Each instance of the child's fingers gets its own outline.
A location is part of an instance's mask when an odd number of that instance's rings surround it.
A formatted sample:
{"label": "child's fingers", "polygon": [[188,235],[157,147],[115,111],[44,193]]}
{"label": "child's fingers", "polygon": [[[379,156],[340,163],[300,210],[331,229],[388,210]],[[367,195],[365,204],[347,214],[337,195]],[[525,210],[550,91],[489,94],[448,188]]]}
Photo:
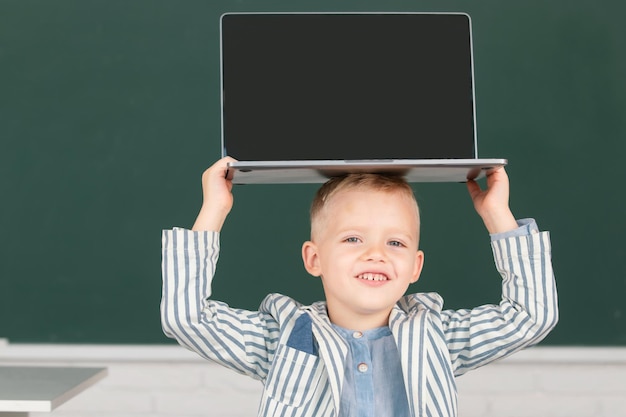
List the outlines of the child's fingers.
{"label": "child's fingers", "polygon": [[482,190],[480,186],[476,181],[472,180],[469,180],[466,182],[469,193],[472,200],[475,201],[478,196],[482,193]]}

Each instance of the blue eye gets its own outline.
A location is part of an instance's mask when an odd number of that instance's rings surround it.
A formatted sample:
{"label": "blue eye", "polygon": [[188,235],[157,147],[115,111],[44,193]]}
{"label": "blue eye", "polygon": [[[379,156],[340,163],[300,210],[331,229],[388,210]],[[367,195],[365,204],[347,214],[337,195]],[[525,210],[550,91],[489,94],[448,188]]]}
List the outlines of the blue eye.
{"label": "blue eye", "polygon": [[389,242],[390,247],[391,246],[400,247],[406,246],[401,242],[396,240],[393,240]]}
{"label": "blue eye", "polygon": [[344,240],[344,241],[350,243],[357,243],[361,240],[359,238],[355,237],[349,237]]}

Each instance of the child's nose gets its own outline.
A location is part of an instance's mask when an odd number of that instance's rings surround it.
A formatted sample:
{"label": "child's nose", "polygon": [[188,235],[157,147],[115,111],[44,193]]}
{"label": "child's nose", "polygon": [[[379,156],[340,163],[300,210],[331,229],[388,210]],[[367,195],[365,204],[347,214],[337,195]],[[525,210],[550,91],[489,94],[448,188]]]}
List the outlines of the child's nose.
{"label": "child's nose", "polygon": [[384,248],[381,246],[383,245],[375,244],[368,245],[364,254],[365,260],[370,261],[384,261],[385,257]]}

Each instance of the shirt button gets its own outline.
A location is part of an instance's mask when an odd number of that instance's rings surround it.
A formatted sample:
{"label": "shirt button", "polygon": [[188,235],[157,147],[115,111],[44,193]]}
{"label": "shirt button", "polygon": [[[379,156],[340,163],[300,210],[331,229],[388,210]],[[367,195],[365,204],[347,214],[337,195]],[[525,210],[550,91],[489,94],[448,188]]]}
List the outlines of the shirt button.
{"label": "shirt button", "polygon": [[353,333],[353,337],[357,339],[361,338],[363,336],[362,332],[358,331],[356,331]]}
{"label": "shirt button", "polygon": [[358,371],[362,373],[367,372],[368,368],[368,365],[365,363],[359,363],[357,367]]}

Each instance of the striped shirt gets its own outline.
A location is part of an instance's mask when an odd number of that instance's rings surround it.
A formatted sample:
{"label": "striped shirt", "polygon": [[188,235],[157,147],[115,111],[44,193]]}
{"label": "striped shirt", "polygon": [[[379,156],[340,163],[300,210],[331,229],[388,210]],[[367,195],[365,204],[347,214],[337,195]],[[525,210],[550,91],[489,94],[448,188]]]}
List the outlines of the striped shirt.
{"label": "striped shirt", "polygon": [[[324,301],[305,306],[282,294],[269,294],[256,312],[231,308],[224,303],[210,299],[211,283],[219,253],[219,233],[196,232],[180,229],[163,231],[163,296],[161,306],[162,322],[164,333],[205,358],[262,381],[264,385],[258,416],[337,417],[344,377],[344,361],[348,353],[348,346],[329,321]],[[558,318],[556,289],[552,270],[549,233],[533,230],[531,234],[492,241],[492,246],[496,267],[502,276],[502,299],[499,304],[461,310],[443,310],[443,301],[437,293],[421,293],[408,295],[399,300],[390,315],[389,326],[398,350],[411,416],[457,416],[456,376],[537,343],[555,326]],[[297,341],[291,338],[292,333],[300,335]]]}

